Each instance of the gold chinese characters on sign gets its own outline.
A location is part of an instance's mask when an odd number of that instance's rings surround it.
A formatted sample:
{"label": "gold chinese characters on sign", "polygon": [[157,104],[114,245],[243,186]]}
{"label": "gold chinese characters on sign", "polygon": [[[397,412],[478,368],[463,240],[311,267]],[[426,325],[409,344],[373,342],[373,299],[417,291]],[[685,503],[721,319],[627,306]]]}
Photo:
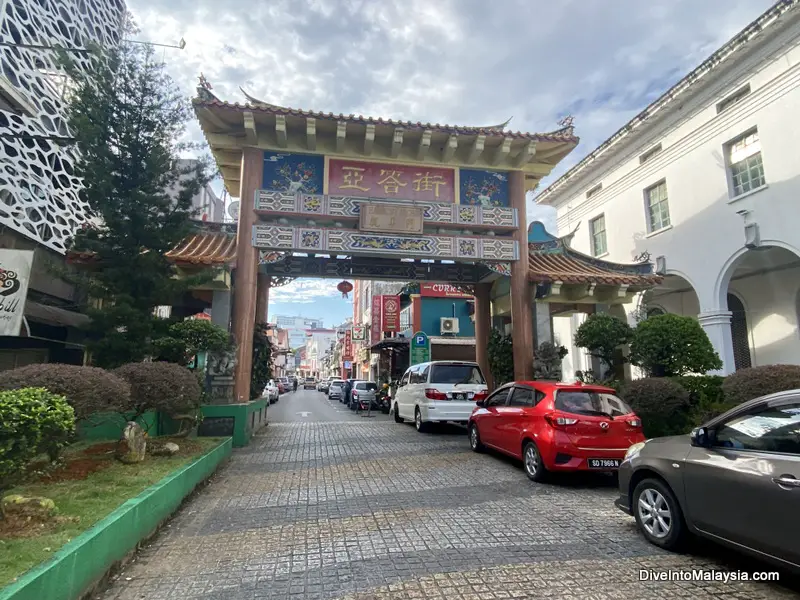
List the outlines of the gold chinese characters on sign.
{"label": "gold chinese characters on sign", "polygon": [[360,205],[360,230],[370,232],[418,234],[422,234],[424,221],[423,209],[411,206],[388,204],[365,204]]}

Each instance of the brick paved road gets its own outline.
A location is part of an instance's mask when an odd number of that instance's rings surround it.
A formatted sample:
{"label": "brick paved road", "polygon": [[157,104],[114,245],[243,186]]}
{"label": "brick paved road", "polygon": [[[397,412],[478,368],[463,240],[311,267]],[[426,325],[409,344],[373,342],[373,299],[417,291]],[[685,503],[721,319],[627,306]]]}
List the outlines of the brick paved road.
{"label": "brick paved road", "polygon": [[740,563],[721,562],[719,549],[704,549],[696,556],[678,556],[658,551],[636,533],[632,520],[611,506],[616,490],[607,478],[561,479],[550,485],[531,484],[517,465],[498,457],[471,453],[464,433],[456,428],[432,434],[418,434],[411,426],[395,424],[382,415],[368,420],[354,415],[336,401],[329,405],[322,395],[312,391],[286,395],[269,410],[270,425],[248,448],[236,451],[231,462],[207,488],[191,501],[102,597],[106,600],[159,599],[247,600],[252,599],[429,599],[449,600],[517,598],[579,599],[718,598],[734,599],[795,598],[798,594],[769,583],[639,583],[639,569],[739,568]]}

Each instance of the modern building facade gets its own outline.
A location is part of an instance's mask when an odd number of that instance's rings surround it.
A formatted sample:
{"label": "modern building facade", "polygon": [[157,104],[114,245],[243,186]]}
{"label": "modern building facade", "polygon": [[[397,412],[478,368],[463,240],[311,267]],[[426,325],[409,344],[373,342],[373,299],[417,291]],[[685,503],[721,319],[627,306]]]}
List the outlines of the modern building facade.
{"label": "modern building facade", "polygon": [[[800,211],[796,208],[800,187],[800,168],[794,147],[800,130],[800,5],[796,0],[784,0],[773,6],[538,196],[535,202],[556,207],[559,235],[570,235],[572,248],[600,260],[630,261],[636,257],[651,256],[664,281],[626,306],[624,315],[633,323],[647,315],[667,312],[697,317],[723,361],[723,374],[747,367],[775,363],[800,364]],[[568,374],[588,367],[588,358],[570,342],[585,314],[554,318],[554,333],[571,351],[564,370]]]}
{"label": "modern building facade", "polygon": [[72,82],[59,67],[55,46],[63,47],[82,69],[89,69],[89,57],[80,51],[90,43],[108,47],[119,43],[126,4],[120,0],[60,0],[54,3],[31,0],[0,0],[0,115],[0,246],[5,260],[13,262],[22,253],[31,252],[30,271],[18,274],[27,282],[27,294],[18,300],[24,314],[0,335],[0,370],[38,362],[83,363],[83,336],[78,329],[87,319],[77,311],[81,301],[73,287],[55,277],[51,265],[62,266],[69,237],[89,218],[89,206],[79,197],[80,183],[74,173],[75,149],[68,143],[64,96]]}

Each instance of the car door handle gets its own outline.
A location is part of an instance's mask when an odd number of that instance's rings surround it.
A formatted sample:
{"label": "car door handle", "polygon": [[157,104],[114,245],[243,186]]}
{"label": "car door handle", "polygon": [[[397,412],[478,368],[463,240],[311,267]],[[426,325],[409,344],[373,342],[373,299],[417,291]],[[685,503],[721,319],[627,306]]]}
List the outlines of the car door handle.
{"label": "car door handle", "polygon": [[800,480],[790,476],[782,476],[771,479],[773,482],[781,486],[797,488],[800,488]]}

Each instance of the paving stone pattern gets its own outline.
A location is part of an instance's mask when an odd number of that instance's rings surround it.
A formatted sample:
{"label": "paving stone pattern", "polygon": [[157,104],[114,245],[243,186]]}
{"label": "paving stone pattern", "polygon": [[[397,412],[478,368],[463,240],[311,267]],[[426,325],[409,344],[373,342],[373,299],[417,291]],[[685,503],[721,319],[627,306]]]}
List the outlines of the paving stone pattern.
{"label": "paving stone pattern", "polygon": [[101,597],[106,600],[163,599],[247,600],[376,599],[589,599],[710,598],[743,599],[796,598],[796,593],[770,583],[639,582],[639,569],[732,569],[714,554],[680,556],[662,552],[642,540],[631,519],[614,508],[615,487],[601,478],[561,478],[553,484],[539,485],[529,482],[517,464],[496,456],[472,454],[462,431],[419,434],[408,425],[354,419],[342,422],[272,423],[248,448],[235,451],[231,463],[166,527]]}

